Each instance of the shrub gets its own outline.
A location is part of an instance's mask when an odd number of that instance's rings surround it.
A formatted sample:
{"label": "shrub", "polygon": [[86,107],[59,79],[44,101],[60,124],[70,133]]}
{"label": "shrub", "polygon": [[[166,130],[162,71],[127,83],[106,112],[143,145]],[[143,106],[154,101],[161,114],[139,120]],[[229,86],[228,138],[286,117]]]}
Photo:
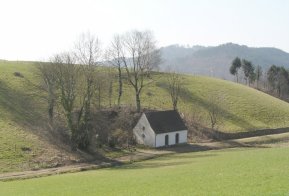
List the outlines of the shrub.
{"label": "shrub", "polygon": [[19,72],[14,72],[14,76],[17,77],[24,78],[24,76]]}
{"label": "shrub", "polygon": [[116,129],[116,130],[112,132],[112,137],[115,144],[115,145],[123,147],[126,146],[128,146],[129,136],[128,132],[121,129]]}

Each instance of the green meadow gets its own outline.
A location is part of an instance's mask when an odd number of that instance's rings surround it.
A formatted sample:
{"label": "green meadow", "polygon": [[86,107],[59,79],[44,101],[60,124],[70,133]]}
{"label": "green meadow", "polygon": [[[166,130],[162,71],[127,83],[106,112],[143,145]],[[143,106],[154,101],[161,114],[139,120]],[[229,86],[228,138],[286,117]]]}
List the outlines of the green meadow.
{"label": "green meadow", "polygon": [[3,195],[106,195],[289,195],[289,154],[288,147],[277,147],[275,148],[240,148],[223,150],[200,152],[182,153],[164,156],[156,159],[105,169],[38,178],[18,181],[0,182],[0,194]]}

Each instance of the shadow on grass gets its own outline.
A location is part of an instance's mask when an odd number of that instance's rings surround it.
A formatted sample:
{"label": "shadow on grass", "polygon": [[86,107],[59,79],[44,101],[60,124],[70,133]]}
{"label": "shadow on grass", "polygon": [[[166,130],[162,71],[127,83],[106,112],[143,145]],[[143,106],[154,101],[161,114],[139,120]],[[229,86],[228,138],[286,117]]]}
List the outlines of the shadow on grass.
{"label": "shadow on grass", "polygon": [[[236,141],[230,140],[226,140],[228,141],[216,142],[212,144],[216,145],[211,145],[212,143],[197,144],[186,144],[174,146],[158,148],[158,150],[162,150],[177,153],[175,154],[164,154],[160,157],[152,161],[142,161],[141,163],[125,164],[119,162],[115,162],[114,167],[109,169],[114,169],[118,170],[123,169],[141,169],[152,168],[171,167],[190,164],[195,161],[195,159],[212,157],[214,156],[218,156],[218,154],[211,150],[231,149],[236,148],[244,149],[261,148],[270,148],[266,146],[259,145],[259,143],[243,143]],[[194,153],[191,152],[202,152],[204,151],[212,151],[204,154]]]}
{"label": "shadow on grass", "polygon": [[166,150],[169,151],[180,153],[197,152],[213,150],[217,150],[227,148],[245,147],[251,147],[247,145],[234,141],[227,140],[229,141],[227,141],[223,141],[221,142],[225,145],[220,146],[214,145],[208,145],[204,144],[200,145],[196,144],[188,144],[177,146],[168,147]]}
{"label": "shadow on grass", "polygon": [[269,135],[268,137],[264,136],[266,137],[262,139],[264,140],[251,141],[247,141],[244,143],[251,145],[257,145],[270,144],[283,143],[287,143],[289,140],[289,138],[288,137],[280,138],[271,138]]}
{"label": "shadow on grass", "polygon": [[[241,128],[249,131],[243,132],[226,133],[224,132],[215,130],[213,131],[208,128],[204,127],[202,127],[202,134],[206,136],[208,138],[212,138],[219,141],[224,140],[235,139],[251,137],[267,135],[273,134],[277,134],[289,132],[289,127],[272,129],[262,129],[256,130],[257,128],[247,120],[244,119],[230,112],[229,111],[219,107],[218,105],[214,105],[214,107],[218,108],[218,111],[221,111],[222,115],[226,117],[231,120],[232,123]],[[182,100],[200,105],[202,107],[206,110],[208,110],[208,108],[212,106],[212,103],[210,103],[204,99],[194,93],[193,93],[187,89],[181,88],[180,97]],[[156,85],[161,88],[166,89],[164,90],[168,91],[168,87],[166,83],[162,82],[158,82]]]}
{"label": "shadow on grass", "polygon": [[[193,93],[187,89],[183,88],[180,89],[180,97],[182,100],[197,104],[198,105],[202,107],[206,110],[213,106],[214,107],[218,108],[217,110],[225,116],[229,118],[235,125],[242,128],[246,130],[250,130],[255,129],[255,126],[248,121],[222,108],[221,108],[217,105],[210,103],[197,95],[194,93]],[[158,82],[156,85],[161,88],[162,88],[167,91],[169,91],[167,84],[163,82]]]}
{"label": "shadow on grass", "polygon": [[289,132],[289,127],[284,127],[286,128],[267,129],[263,129],[252,131],[245,132],[227,133],[222,132],[218,131],[215,131],[218,139],[219,137],[221,140],[228,139],[235,139],[246,138],[260,136],[276,134],[286,133]]}
{"label": "shadow on grass", "polygon": [[201,158],[205,158],[214,156],[218,156],[218,154],[212,151],[204,154],[192,153],[193,152],[199,152],[215,150],[227,149],[240,148],[244,149],[261,148],[268,148],[270,147],[260,145],[260,143],[248,142],[240,142],[232,140],[226,140],[224,141],[211,143],[195,144],[184,144],[166,147],[157,148],[161,151],[172,152],[175,154],[162,154],[159,158],[152,162],[150,161],[144,161],[140,163],[129,164],[125,164],[116,161],[114,165],[111,169],[137,169],[156,168],[185,165],[194,162],[194,159]]}
{"label": "shadow on grass", "polygon": [[[71,153],[70,145],[70,141],[68,137],[62,134],[64,128],[60,127],[61,131],[55,129],[48,125],[48,116],[47,111],[45,107],[47,105],[43,92],[40,87],[25,78],[14,78],[20,81],[24,89],[15,89],[8,83],[6,81],[0,80],[0,111],[3,115],[4,119],[6,118],[10,120],[14,123],[24,128],[24,130],[38,136],[40,140],[45,141],[54,146],[67,152]],[[73,153],[78,155],[83,158],[84,161],[92,162],[98,160],[105,161],[109,162],[111,160],[98,153],[89,153],[79,150],[76,152],[71,152]]]}
{"label": "shadow on grass", "polygon": [[210,146],[206,146],[195,144],[182,144],[184,145],[180,145],[165,147],[159,148],[159,150],[171,151],[172,152],[181,153],[196,152],[212,150],[215,150],[216,148]]}
{"label": "shadow on grass", "polygon": [[111,168],[114,169],[118,170],[123,169],[147,169],[167,167],[171,167],[185,165],[192,163],[192,160],[190,160],[185,161],[171,161],[167,162],[163,161],[157,162],[144,162],[135,164],[131,164],[118,167]]}
{"label": "shadow on grass", "polygon": [[217,156],[217,155],[212,153],[208,153],[209,154],[191,154],[188,156],[183,155],[185,154],[179,155],[174,154],[172,155],[167,155],[154,160],[155,161],[144,161],[140,163],[129,164],[116,166],[117,167],[112,167],[111,169],[119,170],[120,169],[138,169],[157,168],[168,167],[172,167],[190,164],[195,161],[193,160],[199,158],[203,158]]}
{"label": "shadow on grass", "polygon": [[[32,94],[32,92],[22,91],[16,90],[12,88],[3,81],[0,81],[0,105],[2,109],[2,112],[16,123],[21,125],[28,126],[38,125],[42,122],[44,121],[43,112],[42,113],[37,106],[37,102],[34,100],[39,99],[36,94]],[[25,79],[23,79],[23,82],[25,82]]]}

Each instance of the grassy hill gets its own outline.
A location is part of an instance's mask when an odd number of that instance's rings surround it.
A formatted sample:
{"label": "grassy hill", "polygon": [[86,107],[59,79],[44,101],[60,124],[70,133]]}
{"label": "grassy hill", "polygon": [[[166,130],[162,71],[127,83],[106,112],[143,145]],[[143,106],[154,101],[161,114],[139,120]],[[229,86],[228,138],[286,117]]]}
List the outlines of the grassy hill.
{"label": "grassy hill", "polygon": [[[39,83],[38,79],[35,75],[35,68],[32,62],[16,62],[0,61],[0,172],[23,170],[29,168],[48,167],[57,164],[58,160],[69,159],[78,159],[74,155],[70,154],[63,150],[54,142],[55,138],[51,138],[43,127],[47,120],[46,113],[46,103],[44,94],[34,85]],[[217,94],[222,96],[222,103],[218,105],[222,113],[223,123],[218,126],[219,130],[225,132],[239,132],[270,128],[289,127],[289,104],[285,102],[246,86],[219,79],[204,77],[183,75],[183,88],[179,105],[180,112],[184,114],[186,118],[193,118],[198,120],[198,122],[205,126],[209,126],[209,118],[207,112],[209,106],[211,96]],[[147,108],[162,109],[171,109],[170,97],[166,89],[166,74],[160,73],[153,73],[154,82],[149,85],[142,93],[142,106]],[[122,104],[134,106],[135,104],[133,91],[126,83]],[[15,77],[14,72],[20,72],[24,77]]]}
{"label": "grassy hill", "polygon": [[[73,156],[55,145],[50,141],[49,134],[44,129],[43,125],[46,120],[45,109],[46,107],[43,95],[33,84],[37,81],[34,75],[34,69],[32,63],[0,61],[0,172],[19,171],[30,169],[34,169],[46,167],[51,167],[57,164],[60,159],[65,160]],[[21,73],[24,77],[17,77],[13,74],[17,72]]]}
{"label": "grassy hill", "polygon": [[[223,122],[219,127],[220,130],[224,132],[236,132],[249,131],[261,129],[287,127],[289,126],[289,104],[283,101],[249,87],[231,82],[214,78],[199,76],[193,76],[185,75],[183,81],[185,90],[181,93],[181,98],[179,106],[180,111],[190,116],[197,117],[205,125],[209,126],[209,117],[207,112],[211,102],[211,97],[216,95],[221,96],[222,100],[219,106],[222,113]],[[156,83],[144,91],[143,95],[144,99],[144,105],[157,108],[171,108],[170,97],[164,87],[164,83],[166,82],[166,74],[157,74],[155,79]]]}
{"label": "grassy hill", "polygon": [[289,164],[288,147],[279,147],[277,148],[266,148],[236,149],[200,152],[183,153],[179,153],[162,157],[155,159],[112,168],[70,174],[66,174],[40,178],[8,182],[0,182],[0,192],[4,195],[79,195],[83,194],[88,195],[287,195],[289,190]]}

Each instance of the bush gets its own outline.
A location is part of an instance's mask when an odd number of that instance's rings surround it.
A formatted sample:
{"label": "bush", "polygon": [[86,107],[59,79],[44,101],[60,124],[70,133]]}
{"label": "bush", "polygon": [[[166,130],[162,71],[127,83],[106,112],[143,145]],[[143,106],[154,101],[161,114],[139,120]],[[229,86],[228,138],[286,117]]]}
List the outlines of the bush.
{"label": "bush", "polygon": [[112,132],[112,138],[114,142],[115,145],[123,147],[126,146],[128,146],[129,138],[130,140],[129,135],[127,131],[123,131],[122,129],[116,129],[116,130]]}
{"label": "bush", "polygon": [[24,78],[24,76],[19,72],[14,72],[14,76],[17,77]]}
{"label": "bush", "polygon": [[73,134],[71,135],[72,149],[75,150],[78,148],[82,150],[88,150],[88,148],[90,144],[90,130],[87,126],[83,125],[82,124],[79,128],[75,128],[75,130]]}
{"label": "bush", "polygon": [[76,138],[77,145],[79,149],[86,150],[89,146],[90,142],[89,141],[89,137],[88,130],[85,130],[85,129],[81,131],[78,131],[77,136],[77,140]]}

